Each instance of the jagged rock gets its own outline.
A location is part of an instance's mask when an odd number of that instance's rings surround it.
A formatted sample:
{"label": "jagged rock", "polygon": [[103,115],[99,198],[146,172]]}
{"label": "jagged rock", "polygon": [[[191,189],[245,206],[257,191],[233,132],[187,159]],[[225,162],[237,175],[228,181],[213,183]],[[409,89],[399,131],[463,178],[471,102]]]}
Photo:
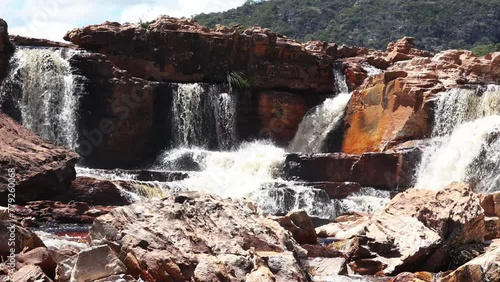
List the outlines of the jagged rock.
{"label": "jagged rock", "polygon": [[[354,93],[347,111],[345,121],[346,130],[344,136],[342,152],[350,154],[361,154],[365,152],[380,152],[405,141],[426,138],[430,133],[433,113],[432,101],[437,94],[451,88],[459,87],[469,84],[500,84],[500,52],[489,54],[483,57],[477,57],[468,51],[448,50],[437,54],[431,58],[427,58],[429,54],[409,51],[407,55],[409,41],[391,45],[390,60],[402,60],[389,67],[385,73],[368,78]],[[358,64],[365,63],[367,58],[363,59],[350,58],[346,60],[348,68],[354,73]]]}
{"label": "jagged rock", "polygon": [[17,46],[39,47],[50,47],[67,48],[71,48],[75,49],[79,47],[78,46],[73,44],[70,44],[43,39],[26,37],[24,36],[14,35],[10,35],[9,38],[11,42]]}
{"label": "jagged rock", "polygon": [[306,281],[305,275],[297,259],[306,257],[306,251],[299,246],[290,233],[273,220],[262,215],[260,210],[252,203],[241,200],[223,199],[216,196],[193,192],[174,195],[162,200],[155,200],[117,208],[96,220],[89,233],[89,239],[93,245],[106,243],[116,249],[119,258],[125,263],[129,272],[136,278],[140,277],[147,281],[189,280],[204,277],[208,279],[215,276],[219,279],[246,279],[247,274],[254,280],[266,277],[282,281]]}
{"label": "jagged rock", "polygon": [[485,215],[489,216],[493,216],[500,217],[500,192],[494,192],[494,193],[486,195],[482,195],[481,198],[481,205],[485,212]]}
{"label": "jagged rock", "polygon": [[255,87],[270,89],[275,88],[330,92],[333,87],[332,72],[330,66],[333,57],[326,55],[328,44],[321,45],[316,48],[290,40],[267,29],[253,28],[240,33],[221,28],[214,32],[190,19],[178,19],[162,16],[145,28],[138,24],[121,24],[107,22],[100,25],[89,26],[68,32],[65,39],[86,49],[105,53],[121,69],[129,70],[133,76],[160,81],[223,83],[229,71],[244,71],[252,80]]}
{"label": "jagged rock", "polygon": [[317,242],[316,234],[314,226],[310,218],[305,211],[291,211],[285,216],[281,217],[277,217],[276,221],[277,220],[281,226],[292,233],[294,239],[300,244],[316,244]]}
{"label": "jagged rock", "polygon": [[73,201],[69,203],[65,203],[57,201],[51,201],[48,200],[44,201],[37,201],[29,202],[24,205],[17,205],[12,210],[13,215],[18,219],[33,218],[38,223],[48,222],[55,223],[92,223],[95,218],[108,212],[114,207],[110,206],[90,206],[86,203]]}
{"label": "jagged rock", "polygon": [[22,253],[16,258],[19,263],[24,266],[29,265],[35,265],[41,268],[45,274],[51,277],[55,277],[55,271],[57,264],[53,258],[50,251],[44,247],[39,247],[30,251]]}
{"label": "jagged rock", "polygon": [[342,257],[330,258],[322,258],[316,257],[318,258],[309,258],[306,262],[305,260],[304,266],[307,270],[310,276],[312,277],[313,281],[323,281],[323,279],[331,277],[335,275],[343,275],[347,274],[347,268],[346,259]]}
{"label": "jagged rock", "polygon": [[10,250],[12,246],[9,244],[9,240],[14,234],[14,240],[15,244],[14,248],[17,255],[22,251],[28,251],[40,247],[46,247],[37,235],[29,230],[24,228],[17,225],[13,222],[4,221],[0,221],[0,256],[3,257],[9,256],[11,254]]}
{"label": "jagged rock", "polygon": [[14,273],[11,277],[9,281],[16,282],[52,282],[53,280],[48,277],[39,266],[33,265],[26,265]]}
{"label": "jagged rock", "polygon": [[74,167],[79,158],[77,154],[64,148],[52,145],[40,137],[21,126],[12,119],[4,114],[0,112],[0,164],[2,168],[0,172],[0,204],[7,205],[9,190],[8,191],[9,179],[15,179],[15,204],[21,204],[28,201],[37,200],[60,194],[67,190],[72,180],[77,176]]}
{"label": "jagged rock", "polygon": [[101,281],[111,281],[110,278],[117,275],[126,274],[126,268],[122,261],[118,259],[114,251],[109,246],[103,245],[101,246],[96,246],[82,251],[77,255],[66,260],[58,264],[56,271],[56,281],[62,282],[67,281],[97,281],[95,280],[104,279]]}
{"label": "jagged rock", "polygon": [[454,271],[441,278],[441,282],[450,282],[473,281],[500,281],[500,248],[496,248],[472,260],[460,267]]}

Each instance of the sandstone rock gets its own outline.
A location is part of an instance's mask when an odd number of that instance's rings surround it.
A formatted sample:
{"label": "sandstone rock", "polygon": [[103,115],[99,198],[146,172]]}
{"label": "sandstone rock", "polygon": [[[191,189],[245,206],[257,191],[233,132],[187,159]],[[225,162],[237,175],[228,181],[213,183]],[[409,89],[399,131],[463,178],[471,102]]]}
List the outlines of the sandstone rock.
{"label": "sandstone rock", "polygon": [[52,282],[53,280],[48,277],[39,266],[33,265],[26,265],[14,273],[9,281],[16,282]]}
{"label": "sandstone rock", "polygon": [[318,237],[323,238],[332,237],[341,240],[349,239],[359,234],[361,234],[370,222],[371,215],[356,213],[351,216],[340,216],[335,219],[335,222],[325,225],[316,228],[316,232]]}
{"label": "sandstone rock", "polygon": [[110,59],[121,69],[129,70],[133,76],[148,79],[153,78],[158,81],[199,82],[223,82],[229,70],[243,70],[253,80],[256,87],[270,89],[275,88],[305,90],[321,92],[329,92],[333,87],[332,71],[329,66],[333,58],[326,55],[328,44],[303,44],[290,40],[267,29],[255,28],[247,30],[242,33],[220,28],[216,31],[212,31],[192,20],[170,18],[162,16],[145,28],[137,24],[127,24],[105,23],[72,30],[66,35],[65,39],[88,50],[97,50],[109,55]]}
{"label": "sandstone rock", "polygon": [[387,274],[398,273],[402,271],[414,270],[420,263],[424,261],[429,253],[438,248],[441,240],[440,236],[435,232],[427,227],[415,218],[407,216],[396,216],[385,214],[372,217],[369,225],[361,233],[352,251],[351,259],[353,260],[349,265],[354,272],[365,275],[373,275],[379,272]]}
{"label": "sandstone rock", "polygon": [[360,191],[361,187],[360,183],[352,182],[307,182],[305,183],[301,184],[305,186],[311,187],[325,191],[331,199],[342,199],[347,197],[352,194]]}
{"label": "sandstone rock", "polygon": [[306,261],[304,266],[307,270],[313,281],[317,281],[317,280],[321,281],[327,277],[331,277],[335,275],[343,275],[347,274],[347,270],[346,259],[341,257],[335,258],[311,258]]}
{"label": "sandstone rock", "polygon": [[9,38],[11,42],[17,46],[39,47],[52,47],[67,48],[71,48],[75,49],[79,47],[73,44],[70,44],[43,39],[26,37],[24,36],[14,35],[10,35]]}
{"label": "sandstone rock", "polygon": [[426,272],[420,272],[414,273],[404,272],[399,274],[395,277],[390,279],[388,282],[432,282],[436,279],[433,274]]}
{"label": "sandstone rock", "polygon": [[500,218],[498,217],[485,217],[485,230],[486,234],[484,238],[486,240],[490,240],[500,238]]}
{"label": "sandstone rock", "polygon": [[[157,152],[152,149],[162,144],[154,144],[155,116],[156,112],[154,106],[155,95],[160,89],[159,83],[133,77],[129,73],[118,68],[105,56],[94,53],[80,53],[72,57],[71,65],[91,81],[85,89],[89,94],[81,98],[79,106],[83,109],[93,109],[89,111],[83,111],[80,118],[85,121],[82,131],[83,136],[80,141],[78,152],[83,158],[83,165],[103,168],[130,167],[153,157]],[[160,108],[161,103],[156,102]]]}
{"label": "sandstone rock", "polygon": [[442,277],[440,281],[447,282],[474,281],[500,281],[500,248],[496,248],[472,260],[460,267],[456,270],[443,277]]}
{"label": "sandstone rock", "polygon": [[51,277],[55,277],[55,271],[57,264],[52,257],[51,252],[47,248],[43,247],[39,247],[30,251],[20,254],[17,259],[20,264],[25,265],[34,265],[40,267],[44,273]]}
{"label": "sandstone rock", "polygon": [[494,192],[494,193],[486,195],[482,195],[481,198],[481,205],[485,212],[485,215],[490,216],[495,216],[500,217],[500,192]]}
{"label": "sandstone rock", "polygon": [[110,281],[109,277],[122,274],[126,274],[126,266],[117,257],[115,253],[107,245],[97,246],[84,250],[74,257],[72,257],[62,262],[57,266],[56,273],[56,281],[95,281],[99,279],[105,279],[102,281]]}
{"label": "sandstone rock", "polygon": [[[72,202],[67,204],[56,201],[35,201],[26,203],[24,206],[17,206],[13,209],[13,213],[19,217],[23,218],[30,217],[34,218],[39,222],[69,223],[92,223],[95,217],[96,217],[102,214],[90,215],[87,213],[90,209],[89,204],[82,202]],[[109,211],[109,208],[105,209]]]}
{"label": "sandstone rock", "polygon": [[395,196],[387,206],[384,212],[395,216],[409,216],[417,219],[427,227],[435,231],[442,239],[442,246],[429,257],[423,267],[423,269],[431,271],[438,269],[448,258],[450,250],[459,246],[472,242],[482,242],[486,234],[484,210],[481,208],[479,195],[472,192],[469,186],[465,184],[456,182],[451,184],[443,190],[436,191],[432,190],[412,189],[406,191]]}
{"label": "sandstone rock", "polygon": [[[0,172],[0,204],[6,205],[8,197],[8,187],[9,179],[15,179],[15,203],[18,204],[29,201],[53,196],[61,193],[67,190],[71,181],[75,178],[76,174],[74,167],[79,158],[77,154],[66,149],[52,145],[40,137],[21,126],[9,117],[0,112],[0,163],[3,169]],[[9,169],[13,169],[12,173],[9,173]]]}
{"label": "sandstone rock", "polygon": [[89,239],[93,245],[106,243],[116,249],[118,256],[125,264],[129,272],[136,278],[140,277],[148,281],[189,280],[197,278],[218,276],[241,280],[249,274],[253,280],[272,276],[278,281],[306,281],[305,274],[301,269],[297,259],[306,257],[306,251],[300,247],[290,234],[276,222],[263,216],[254,204],[240,200],[223,199],[215,196],[192,192],[174,195],[160,201],[156,200],[145,203],[116,208],[108,214],[98,218],[90,230]]}
{"label": "sandstone rock", "polygon": [[316,244],[317,242],[316,234],[314,226],[310,218],[305,211],[290,211],[287,215],[282,217],[278,217],[277,220],[281,226],[292,233],[294,239],[300,244]]}
{"label": "sandstone rock", "polygon": [[0,221],[0,256],[4,257],[10,255],[10,251],[11,247],[9,244],[9,240],[13,234],[15,238],[15,253],[18,254],[22,251],[28,251],[40,247],[46,247],[37,235],[29,230],[24,228],[17,225],[12,222],[4,221]]}
{"label": "sandstone rock", "polygon": [[[348,108],[345,121],[346,131],[344,138],[342,152],[350,154],[360,154],[366,152],[380,152],[400,143],[410,140],[423,139],[429,136],[433,113],[432,101],[436,94],[451,88],[462,87],[467,84],[500,84],[500,71],[497,52],[483,57],[477,57],[468,51],[448,50],[435,55],[432,59],[427,57],[431,54],[411,49],[411,41],[406,40],[390,45],[388,49],[389,53],[385,59],[389,61],[390,65],[385,73],[366,79],[354,93]],[[356,68],[367,61],[368,57],[346,59],[349,73],[360,73]]]}
{"label": "sandstone rock", "polygon": [[297,95],[285,92],[267,91],[265,92],[261,92],[259,96],[259,106],[258,106],[261,125],[260,128],[259,137],[275,140],[277,144],[287,145],[290,140],[292,140],[302,119],[309,108],[304,99]]}
{"label": "sandstone rock", "polygon": [[[357,183],[363,187],[371,187],[388,190],[396,191],[406,189],[412,184],[416,169],[420,161],[421,151],[417,149],[415,150],[409,150],[393,153],[369,153],[361,155],[350,155],[337,153],[327,154],[311,154],[305,155],[291,154],[287,156],[285,161],[284,172],[287,177],[295,180],[299,179],[314,182],[353,182]],[[330,191],[335,198],[336,191]],[[325,187],[327,192],[331,188]]]}
{"label": "sandstone rock", "polygon": [[66,202],[73,201],[84,202],[90,205],[119,206],[131,204],[133,202],[114,182],[87,177],[77,177],[72,183],[70,189],[64,194],[57,199]]}

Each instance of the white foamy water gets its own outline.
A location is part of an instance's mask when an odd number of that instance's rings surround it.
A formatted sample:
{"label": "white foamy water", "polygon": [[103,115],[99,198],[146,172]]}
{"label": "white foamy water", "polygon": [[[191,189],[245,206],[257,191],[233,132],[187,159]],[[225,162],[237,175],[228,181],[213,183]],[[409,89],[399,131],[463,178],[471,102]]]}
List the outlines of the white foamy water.
{"label": "white foamy water", "polygon": [[324,152],[325,141],[331,131],[341,125],[348,104],[352,94],[346,93],[342,93],[335,97],[327,99],[320,105],[308,112],[301,122],[295,135],[288,148],[289,152],[312,153]]}
{"label": "white foamy water", "polygon": [[380,213],[390,201],[390,193],[386,191],[381,191],[373,188],[367,187],[366,188],[362,188],[360,192],[351,195],[344,199],[334,200],[335,203],[337,214],[341,214],[353,212],[362,212],[370,214]]}
{"label": "white foamy water", "polygon": [[432,145],[425,149],[421,163],[417,173],[416,187],[428,189],[440,189],[454,181],[463,181],[472,184],[478,192],[490,192],[498,189],[500,169],[499,165],[500,159],[500,142],[499,138],[500,126],[500,86],[490,85],[483,91],[468,89],[453,89],[441,94],[436,102],[435,121],[433,132]]}
{"label": "white foamy water", "polygon": [[367,72],[368,77],[374,76],[379,74],[383,72],[382,70],[375,67],[371,65],[367,64],[366,64],[361,67]]}
{"label": "white foamy water", "polygon": [[325,192],[298,185],[290,181],[284,180],[278,176],[284,163],[286,153],[283,148],[279,148],[268,141],[257,141],[243,144],[236,151],[210,151],[197,148],[185,149],[187,148],[176,149],[165,153],[160,161],[160,168],[173,168],[178,160],[183,160],[186,156],[199,166],[199,171],[190,173],[190,177],[184,180],[170,183],[169,186],[177,191],[196,191],[216,194],[223,197],[238,198],[249,198],[253,200],[267,212],[271,213],[282,212],[300,208],[306,210],[309,214],[329,218],[334,216],[333,206]]}
{"label": "white foamy water", "polygon": [[33,49],[27,48],[18,48],[10,62],[12,69],[9,75],[4,81],[0,89],[0,109],[5,100],[10,99],[15,109],[10,109],[20,112],[23,125],[43,137],[59,145],[65,146],[73,150],[77,147],[78,135],[78,122],[77,117],[80,89],[77,83],[77,76],[73,74],[69,60],[77,51],[68,49],[38,48]]}

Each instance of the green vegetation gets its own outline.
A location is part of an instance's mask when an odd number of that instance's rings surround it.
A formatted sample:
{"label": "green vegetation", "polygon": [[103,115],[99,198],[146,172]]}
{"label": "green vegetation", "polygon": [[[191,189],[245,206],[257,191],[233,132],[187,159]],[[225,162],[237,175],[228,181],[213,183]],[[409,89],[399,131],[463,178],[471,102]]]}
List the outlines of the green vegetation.
{"label": "green vegetation", "polygon": [[492,50],[498,50],[500,39],[500,0],[395,0],[358,0],[354,1],[338,0],[272,0],[259,2],[249,0],[241,7],[221,13],[203,14],[194,17],[202,24],[213,28],[218,23],[230,26],[241,25],[246,27],[251,26],[259,26],[271,28],[272,30],[302,41],[313,40],[321,40],[343,44],[380,49],[385,49],[388,43],[404,36],[412,36],[417,38],[417,44],[419,48],[435,51],[447,49],[471,49],[480,54]]}
{"label": "green vegetation", "polygon": [[227,81],[232,88],[237,89],[241,89],[250,88],[252,83],[251,82],[248,78],[243,72],[232,71],[227,73]]}

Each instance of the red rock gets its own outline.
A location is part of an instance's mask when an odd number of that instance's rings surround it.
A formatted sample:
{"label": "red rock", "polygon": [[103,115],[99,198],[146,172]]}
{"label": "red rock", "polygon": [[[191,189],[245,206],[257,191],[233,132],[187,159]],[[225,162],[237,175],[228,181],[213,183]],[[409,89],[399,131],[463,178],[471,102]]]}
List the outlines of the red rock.
{"label": "red rock", "polygon": [[292,140],[302,119],[309,108],[304,99],[297,95],[285,92],[268,91],[259,93],[259,103],[258,110],[261,124],[260,128],[259,137],[271,139],[282,145],[287,145],[290,140]]}
{"label": "red rock", "polygon": [[73,48],[74,49],[79,47],[73,44],[70,44],[43,39],[26,37],[17,35],[9,35],[9,40],[17,46],[43,47],[52,47],[69,48]]}
{"label": "red rock", "polygon": [[433,282],[435,278],[433,274],[426,272],[420,272],[414,273],[404,272],[399,274],[395,277],[390,279],[388,282]]}
{"label": "red rock", "polygon": [[291,211],[285,216],[276,218],[277,222],[285,229],[291,232],[295,240],[300,244],[317,244],[317,240],[316,235],[315,228],[311,220],[305,211]]}
{"label": "red rock", "polygon": [[[420,161],[421,151],[417,149],[391,153],[369,153],[361,155],[351,155],[335,153],[329,154],[318,154],[302,155],[292,154],[288,155],[285,161],[284,172],[287,177],[293,179],[299,179],[312,182],[352,182],[357,183],[363,187],[372,187],[387,190],[397,191],[410,187],[413,180],[416,168]],[[329,191],[333,198],[342,197],[350,192],[348,186],[342,187],[340,191],[335,188],[325,186],[325,191]]]}
{"label": "red rock", "polygon": [[308,186],[308,187],[312,187],[318,189],[324,190],[328,195],[332,199],[340,199],[345,198],[352,194],[360,191],[361,187],[360,183],[350,182],[309,182],[304,184]]}
{"label": "red rock", "polygon": [[89,205],[118,206],[127,205],[133,202],[116,184],[110,181],[103,180],[87,177],[77,177],[72,183],[70,188],[66,193],[58,198],[58,200],[65,202],[75,201],[88,203]]}
{"label": "red rock", "polygon": [[21,218],[32,217],[38,222],[67,223],[92,223],[96,217],[100,216],[109,212],[113,207],[90,206],[84,202],[77,202],[73,201],[69,203],[65,203],[57,201],[52,201],[47,200],[43,201],[35,201],[26,203],[24,206],[16,206],[13,210],[13,214]]}
{"label": "red rock", "polygon": [[485,212],[486,217],[487,216],[495,216],[500,217],[500,192],[494,192],[494,193],[486,195],[482,195],[481,198],[481,205]]}
{"label": "red rock", "polygon": [[40,267],[33,265],[28,265],[23,267],[14,273],[9,281],[16,282],[36,281],[47,282],[52,282],[53,280],[48,277],[43,271]]}
{"label": "red rock", "polygon": [[10,230],[14,230],[15,238],[15,253],[18,254],[22,251],[28,251],[40,247],[46,247],[41,240],[36,234],[29,230],[17,225],[13,222],[5,221],[0,221],[0,256],[3,257],[10,255],[10,250],[12,246],[9,246]]}
{"label": "red rock", "polygon": [[27,252],[20,254],[17,259],[23,265],[34,265],[40,267],[43,271],[46,274],[50,277],[55,277],[55,270],[57,265],[55,261],[52,257],[51,252],[47,248],[43,247],[39,247]]}
{"label": "red rock", "polygon": [[290,40],[267,29],[253,28],[240,33],[230,29],[220,27],[217,31],[213,31],[192,20],[170,18],[162,16],[145,28],[137,24],[129,24],[105,23],[72,30],[64,38],[83,48],[113,55],[109,57],[117,66],[130,71],[133,76],[148,79],[152,77],[158,81],[197,82],[223,82],[228,71],[242,70],[253,79],[256,88],[275,88],[305,90],[327,92],[334,88],[330,66],[333,58],[326,55],[328,44],[317,42],[307,45]]}
{"label": "red rock", "polygon": [[[8,187],[9,180],[14,174],[15,186],[16,204],[21,204],[28,201],[46,198],[62,193],[68,189],[69,185],[76,175],[74,167],[79,158],[77,154],[64,148],[52,145],[40,137],[21,126],[12,119],[4,114],[0,112],[0,164],[2,164],[2,169],[0,172],[0,204],[6,205],[7,201]],[[9,176],[9,169],[13,170]]]}

